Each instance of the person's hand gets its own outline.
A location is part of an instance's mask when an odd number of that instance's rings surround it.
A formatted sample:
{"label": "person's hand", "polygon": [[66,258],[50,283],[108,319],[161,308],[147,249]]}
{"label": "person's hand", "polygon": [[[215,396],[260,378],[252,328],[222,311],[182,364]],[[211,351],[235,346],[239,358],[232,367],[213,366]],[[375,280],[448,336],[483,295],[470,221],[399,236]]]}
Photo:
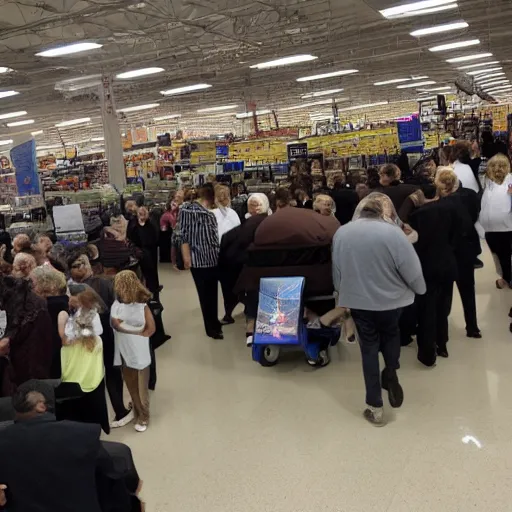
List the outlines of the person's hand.
{"label": "person's hand", "polygon": [[0,484],[0,506],[5,506],[7,502],[6,498],[5,491],[7,488],[7,486],[6,485]]}
{"label": "person's hand", "polygon": [[184,261],[184,269],[186,270],[190,270],[191,266],[191,261],[186,259]]}
{"label": "person's hand", "polygon": [[10,339],[8,338],[4,338],[0,340],[0,356],[6,356],[9,354],[10,348]]}
{"label": "person's hand", "polygon": [[411,226],[405,223],[404,223],[402,228],[403,232],[407,235],[410,235],[414,231],[411,227]]}
{"label": "person's hand", "polygon": [[508,194],[511,195],[512,195],[512,184],[509,184],[508,187]]}
{"label": "person's hand", "polygon": [[[7,248],[5,244],[4,244],[0,246],[0,259],[3,260],[5,259],[5,256]],[[509,190],[510,192],[510,187]]]}

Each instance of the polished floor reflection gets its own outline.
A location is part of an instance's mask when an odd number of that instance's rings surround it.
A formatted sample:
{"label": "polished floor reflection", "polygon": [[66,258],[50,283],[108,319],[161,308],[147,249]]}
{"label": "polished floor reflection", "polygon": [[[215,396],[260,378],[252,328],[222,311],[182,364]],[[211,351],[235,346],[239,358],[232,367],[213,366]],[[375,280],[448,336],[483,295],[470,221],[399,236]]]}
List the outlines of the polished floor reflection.
{"label": "polished floor reflection", "polygon": [[512,292],[496,290],[494,268],[490,254],[484,254],[485,268],[477,272],[477,298],[482,340],[466,339],[457,291],[451,321],[450,359],[440,360],[434,369],[424,369],[416,360],[415,345],[403,349],[400,377],[406,395],[403,407],[396,411],[386,408],[390,424],[378,430],[362,418],[364,390],[358,345],[341,344],[332,351],[333,364],[321,370],[310,369],[300,353],[288,354],[276,368],[264,368],[253,362],[245,345],[243,320],[240,314],[235,325],[226,327],[224,341],[214,341],[205,337],[191,275],[162,267],[165,326],[174,338],[158,350],[158,386],[152,397],[150,428],[143,434],[136,433],[131,425],[113,432],[111,439],[126,441],[133,449],[144,486],[148,512],[357,512],[378,511],[402,512],[511,511],[512,505],[511,471],[512,467],[512,336],[507,315],[512,302]]}

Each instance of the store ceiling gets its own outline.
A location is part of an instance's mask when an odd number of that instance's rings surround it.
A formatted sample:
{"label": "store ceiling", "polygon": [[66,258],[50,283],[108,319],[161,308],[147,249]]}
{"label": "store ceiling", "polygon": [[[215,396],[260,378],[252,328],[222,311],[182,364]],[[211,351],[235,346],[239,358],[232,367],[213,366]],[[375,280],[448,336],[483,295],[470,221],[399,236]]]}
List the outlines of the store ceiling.
{"label": "store ceiling", "polygon": [[[92,117],[92,125],[58,130],[65,141],[72,142],[102,135],[97,79],[99,74],[115,74],[136,69],[156,66],[166,69],[160,74],[114,82],[117,109],[148,103],[160,103],[158,108],[124,115],[121,126],[150,121],[156,116],[180,113],[179,126],[189,129],[209,129],[213,132],[243,131],[244,127],[223,111],[216,114],[197,114],[197,109],[236,104],[236,112],[245,112],[247,103],[255,103],[258,109],[276,109],[281,125],[287,125],[309,113],[329,111],[329,105],[312,106],[303,110],[281,110],[307,102],[326,100],[331,96],[304,100],[300,97],[311,92],[343,88],[342,92],[335,94],[341,108],[384,101],[394,102],[419,97],[415,89],[397,89],[397,84],[375,87],[374,82],[411,76],[426,76],[437,82],[433,87],[451,85],[460,72],[445,59],[480,52],[491,52],[508,77],[512,60],[509,28],[512,24],[512,3],[508,0],[458,0],[458,8],[439,13],[393,20],[385,19],[378,10],[405,3],[387,0],[149,0],[142,2],[122,0],[29,0],[19,1],[0,0],[0,66],[12,68],[13,72],[0,74],[0,91],[15,90],[21,94],[0,99],[0,114],[26,109],[27,115],[14,120],[34,119],[35,124],[10,128],[0,123],[0,139],[5,139],[22,130],[45,131],[37,137],[45,143],[55,142],[60,137],[54,124],[76,118]],[[81,41],[91,41],[104,45],[98,49],[61,57],[46,58],[34,55],[43,50]],[[250,69],[251,64],[298,54],[311,54],[319,58],[313,61],[265,70]],[[461,20],[470,26],[461,30],[416,38],[409,35],[413,30]],[[480,45],[464,49],[433,53],[427,49],[432,46],[466,39],[480,39]],[[170,97],[161,96],[160,91],[198,83],[207,83],[213,86],[205,91]],[[296,78],[344,69],[358,69],[359,73],[309,82],[297,82]],[[77,89],[76,79],[90,76],[91,87]],[[246,131],[251,121],[244,121]]]}

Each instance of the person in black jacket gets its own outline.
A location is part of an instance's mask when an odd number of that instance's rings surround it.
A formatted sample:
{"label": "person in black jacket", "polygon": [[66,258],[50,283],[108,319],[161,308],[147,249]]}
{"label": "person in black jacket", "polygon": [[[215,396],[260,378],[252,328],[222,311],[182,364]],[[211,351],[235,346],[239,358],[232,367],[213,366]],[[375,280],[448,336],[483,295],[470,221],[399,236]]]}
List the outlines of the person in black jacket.
{"label": "person in black jacket", "polygon": [[341,226],[349,223],[352,219],[358,204],[359,204],[359,197],[356,191],[350,188],[345,188],[341,182],[336,182],[332,191],[331,196],[335,204],[335,215]]}
{"label": "person in black jacket", "polygon": [[401,183],[401,172],[399,167],[393,164],[386,164],[381,166],[379,170],[380,186],[375,189],[376,192],[380,192],[388,196],[391,200],[397,212],[399,212],[405,200],[419,188],[414,185],[410,185]]}
{"label": "person in black jacket", "polygon": [[0,437],[0,484],[4,486],[6,506],[9,512],[26,512],[38,510],[66,512],[130,512],[132,508],[130,494],[123,476],[117,473],[111,458],[100,443],[100,426],[66,421],[57,422],[52,412],[54,405],[53,387],[41,381],[29,381],[19,386],[13,398],[13,406],[16,414],[14,423],[2,429]]}

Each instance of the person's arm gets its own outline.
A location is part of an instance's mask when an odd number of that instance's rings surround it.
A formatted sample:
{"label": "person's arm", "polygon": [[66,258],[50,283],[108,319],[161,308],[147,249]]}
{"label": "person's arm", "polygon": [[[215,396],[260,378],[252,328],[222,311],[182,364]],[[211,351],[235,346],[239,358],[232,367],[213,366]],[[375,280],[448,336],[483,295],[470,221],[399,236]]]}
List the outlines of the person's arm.
{"label": "person's arm", "polygon": [[95,335],[100,337],[103,333],[103,328],[100,317],[98,313],[95,314],[93,321],[93,330]]}
{"label": "person's arm", "polygon": [[66,333],[66,326],[69,318],[69,314],[65,311],[61,311],[58,316],[58,330],[63,346],[70,345],[71,343]]}
{"label": "person's arm", "polygon": [[400,274],[403,280],[414,293],[418,295],[422,295],[426,293],[426,286],[422,271],[421,264],[416,252],[404,233],[397,230],[396,243],[391,242],[394,246],[395,256],[395,263]]}
{"label": "person's arm", "polygon": [[147,337],[149,338],[155,333],[156,329],[154,318],[152,313],[149,307],[146,305],[144,309],[145,322],[145,326],[143,332],[142,330],[141,336]]}
{"label": "person's arm", "polygon": [[190,236],[190,232],[191,228],[189,215],[187,211],[181,208],[179,216],[180,231],[182,243],[181,248],[184,265],[184,268],[187,270],[191,268],[191,259]]}
{"label": "person's arm", "polygon": [[333,241],[332,256],[332,269],[333,283],[335,291],[339,294],[339,287],[341,280],[341,271],[339,263],[340,259],[339,256],[340,248],[339,246],[340,244],[335,234]]}

